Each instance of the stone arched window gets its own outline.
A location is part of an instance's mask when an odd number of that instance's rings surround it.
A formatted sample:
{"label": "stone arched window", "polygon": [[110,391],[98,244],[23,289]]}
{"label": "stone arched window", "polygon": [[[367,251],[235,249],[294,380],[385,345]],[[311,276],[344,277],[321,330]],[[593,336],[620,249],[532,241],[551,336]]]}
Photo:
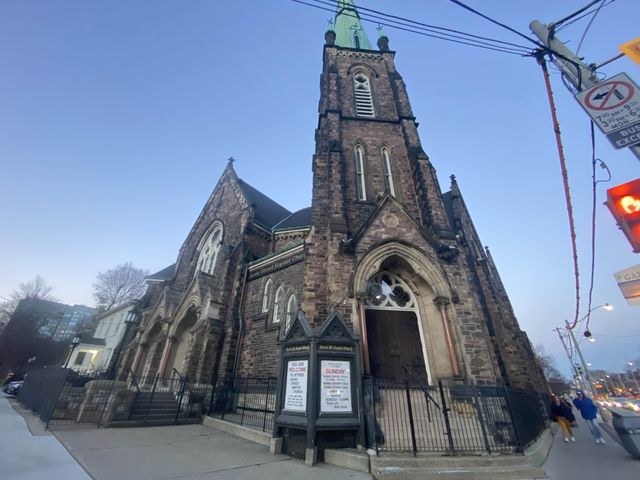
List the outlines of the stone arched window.
{"label": "stone arched window", "polygon": [[285,325],[287,329],[290,326],[295,318],[298,309],[298,305],[296,297],[294,294],[291,294],[287,302],[286,315],[286,320]]}
{"label": "stone arched window", "polygon": [[284,289],[281,285],[276,291],[274,301],[273,319],[272,322],[277,323],[281,322],[283,314],[284,306]]}
{"label": "stone arched window", "polygon": [[391,157],[389,148],[385,146],[381,150],[385,187],[389,192],[391,196],[395,197],[395,189],[392,171],[391,164]]}
{"label": "stone arched window", "polygon": [[265,285],[263,293],[262,307],[261,312],[268,312],[271,305],[271,299],[273,287],[273,283],[271,279],[268,279]]}
{"label": "stone arched window", "polygon": [[356,115],[362,117],[375,117],[375,114],[371,86],[369,78],[364,72],[356,72],[353,77]]}
{"label": "stone arched window", "polygon": [[208,274],[213,274],[217,258],[222,241],[222,232],[223,234],[222,224],[217,223],[201,244],[199,250],[199,256],[198,258],[196,272],[201,271]]}
{"label": "stone arched window", "polygon": [[356,186],[357,200],[362,201],[366,200],[366,187],[364,165],[364,160],[365,156],[364,148],[360,145],[356,145],[354,149],[355,160],[356,180]]}

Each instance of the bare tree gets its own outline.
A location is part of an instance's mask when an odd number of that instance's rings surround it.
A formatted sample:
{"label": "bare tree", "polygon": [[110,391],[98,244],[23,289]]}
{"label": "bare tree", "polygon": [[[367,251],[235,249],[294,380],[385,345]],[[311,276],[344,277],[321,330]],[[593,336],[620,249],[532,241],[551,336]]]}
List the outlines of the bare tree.
{"label": "bare tree", "polygon": [[4,329],[20,301],[27,298],[34,298],[52,301],[58,300],[50,294],[52,287],[39,274],[30,281],[18,283],[18,288],[13,290],[9,297],[0,302],[0,332]]}
{"label": "bare tree", "polygon": [[542,369],[551,390],[558,393],[564,390],[569,390],[570,385],[566,378],[562,375],[556,367],[553,357],[547,353],[543,345],[539,344],[535,346],[535,355]]}
{"label": "bare tree", "polygon": [[149,275],[148,270],[144,270],[134,267],[131,262],[126,262],[104,272],[99,272],[94,283],[94,295],[99,307],[107,310],[133,299],[139,299],[145,292],[146,288],[145,277]]}

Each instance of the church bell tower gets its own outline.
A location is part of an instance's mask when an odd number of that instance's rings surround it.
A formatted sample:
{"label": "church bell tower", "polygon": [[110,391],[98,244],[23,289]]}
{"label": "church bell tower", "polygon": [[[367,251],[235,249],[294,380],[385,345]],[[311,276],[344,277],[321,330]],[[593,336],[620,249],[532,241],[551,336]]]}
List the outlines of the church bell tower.
{"label": "church bell tower", "polygon": [[454,180],[451,191],[443,195],[434,168],[423,149],[405,84],[395,65],[395,54],[380,27],[375,48],[366,33],[352,0],[340,0],[334,22],[326,32],[320,88],[319,115],[312,166],[313,178],[311,231],[306,241],[307,256],[301,307],[312,324],[319,325],[333,312],[338,312],[362,339],[364,369],[367,374],[396,377],[409,371],[432,382],[439,378],[508,383],[518,376],[520,386],[543,385],[544,379],[538,375],[526,334],[520,330],[506,295],[495,287],[502,283],[481,245]]}

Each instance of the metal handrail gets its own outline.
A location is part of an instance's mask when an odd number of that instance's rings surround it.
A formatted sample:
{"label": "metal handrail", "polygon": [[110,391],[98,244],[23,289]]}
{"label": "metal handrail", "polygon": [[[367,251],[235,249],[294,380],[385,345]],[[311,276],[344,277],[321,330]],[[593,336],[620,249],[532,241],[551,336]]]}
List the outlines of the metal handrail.
{"label": "metal handrail", "polygon": [[177,376],[180,381],[181,382],[183,382],[185,380],[185,376],[184,378],[174,366],[172,369],[172,377]]}
{"label": "metal handrail", "polygon": [[131,377],[133,385],[138,393],[140,393],[141,392],[138,382],[132,369],[129,366],[129,374]]}
{"label": "metal handrail", "polygon": [[437,402],[431,395],[425,387],[419,380],[414,372],[410,371],[404,364],[402,367],[407,374],[411,377],[414,382],[415,386],[423,392],[428,401],[430,401],[435,405],[438,410],[442,410],[440,406]]}

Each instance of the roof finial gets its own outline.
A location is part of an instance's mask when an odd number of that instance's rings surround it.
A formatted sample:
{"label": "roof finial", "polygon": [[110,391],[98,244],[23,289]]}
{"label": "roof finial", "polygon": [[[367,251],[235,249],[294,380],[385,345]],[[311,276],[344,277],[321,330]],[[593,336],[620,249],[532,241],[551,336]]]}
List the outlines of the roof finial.
{"label": "roof finial", "polygon": [[228,160],[228,164],[231,165],[236,161],[232,155]]}
{"label": "roof finial", "polygon": [[362,26],[358,12],[352,0],[339,0],[337,4],[337,8],[335,20],[335,29],[336,37],[335,45],[339,47],[368,50],[372,50],[371,45]]}

